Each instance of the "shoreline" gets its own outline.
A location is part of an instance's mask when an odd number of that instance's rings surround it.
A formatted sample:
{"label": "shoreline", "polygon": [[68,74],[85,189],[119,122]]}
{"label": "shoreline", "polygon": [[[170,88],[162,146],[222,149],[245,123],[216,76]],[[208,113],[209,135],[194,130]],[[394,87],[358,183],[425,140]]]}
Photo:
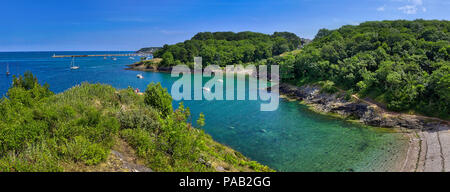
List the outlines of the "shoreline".
{"label": "shoreline", "polygon": [[395,163],[390,171],[399,172],[450,172],[450,126],[448,121],[442,120],[437,118],[411,115],[391,112],[383,109],[375,104],[366,102],[358,98],[351,100],[347,100],[343,98],[344,96],[337,93],[333,94],[321,93],[319,86],[314,86],[308,85],[300,87],[284,83],[274,86],[279,86],[280,97],[287,99],[289,101],[296,101],[307,106],[312,111],[322,114],[340,118],[344,120],[351,121],[378,128],[389,128],[397,130],[409,138],[408,145],[404,160]]}
{"label": "shoreline", "polygon": [[[127,70],[135,71],[152,72],[156,72],[169,73],[172,71],[172,67],[158,67],[157,64],[151,65],[147,65],[143,63],[139,62],[125,66],[129,67],[124,69]],[[257,70],[251,70],[243,68],[236,68],[232,71],[229,71],[225,69],[221,69],[221,71],[225,74],[228,72],[233,72],[231,73],[247,75],[254,77],[257,77]],[[193,69],[189,69],[191,70],[191,73],[195,73]],[[215,72],[217,70],[212,70],[212,72]]]}
{"label": "shoreline", "polygon": [[[284,83],[273,86],[279,86],[280,97],[292,101],[298,101],[307,106],[313,111],[324,115],[328,115],[340,118],[340,119],[378,128],[388,128],[395,129],[409,139],[407,149],[404,160],[395,163],[390,171],[399,172],[409,172],[450,171],[450,122],[436,118],[398,113],[387,111],[384,107],[356,97],[354,96],[349,100],[343,98],[344,96],[337,93],[333,94],[321,93],[319,86],[313,86],[309,85],[300,87]],[[130,64],[126,70],[140,71],[169,73],[172,68],[157,67],[151,66],[153,68],[141,68],[142,65]],[[232,73],[239,74],[247,74],[255,77],[255,71],[236,70]],[[224,74],[228,71],[223,70]]]}

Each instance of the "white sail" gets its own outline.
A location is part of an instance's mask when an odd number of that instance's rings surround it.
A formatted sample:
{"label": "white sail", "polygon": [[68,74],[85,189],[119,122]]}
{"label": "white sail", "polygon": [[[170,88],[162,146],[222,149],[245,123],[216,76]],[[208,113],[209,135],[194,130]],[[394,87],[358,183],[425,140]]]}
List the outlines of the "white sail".
{"label": "white sail", "polygon": [[6,71],[6,75],[10,75],[9,67],[9,63],[7,63],[7,64],[6,68],[7,66]]}
{"label": "white sail", "polygon": [[75,57],[72,57],[72,61],[71,64],[70,69],[73,70],[79,69],[79,66],[75,66],[75,60],[74,62]]}

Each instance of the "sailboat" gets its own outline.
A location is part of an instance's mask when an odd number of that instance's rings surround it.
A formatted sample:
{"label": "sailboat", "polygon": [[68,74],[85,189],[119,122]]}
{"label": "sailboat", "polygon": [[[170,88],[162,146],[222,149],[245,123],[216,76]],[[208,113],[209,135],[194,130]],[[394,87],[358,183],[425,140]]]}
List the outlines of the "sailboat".
{"label": "sailboat", "polygon": [[9,68],[9,64],[7,64],[6,75],[9,76],[10,75]]}
{"label": "sailboat", "polygon": [[70,69],[73,70],[79,69],[79,66],[75,66],[75,63],[74,58],[76,57],[72,57],[72,61],[71,64]]}

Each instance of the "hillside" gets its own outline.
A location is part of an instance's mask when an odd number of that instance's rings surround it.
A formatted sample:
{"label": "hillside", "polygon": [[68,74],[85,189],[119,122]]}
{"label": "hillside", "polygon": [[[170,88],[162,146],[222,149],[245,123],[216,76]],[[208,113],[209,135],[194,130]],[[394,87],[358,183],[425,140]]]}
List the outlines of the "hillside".
{"label": "hillside", "polygon": [[386,105],[389,110],[413,113],[417,113],[449,119],[450,109],[450,60],[449,56],[450,48],[450,22],[433,20],[429,21],[423,20],[408,21],[402,20],[395,21],[382,21],[366,22],[356,26],[347,25],[335,30],[321,29],[313,41],[296,54],[288,54],[284,57],[273,58],[274,62],[280,64],[283,81],[299,85],[323,81],[330,87],[334,86],[346,90],[349,95],[355,94],[372,99],[376,102]]}
{"label": "hillside", "polygon": [[[14,78],[13,85],[8,91],[7,96],[0,100],[0,172],[59,171],[168,171],[271,171],[270,169],[246,158],[241,154],[227,147],[216,142],[201,130],[191,126],[190,110],[181,104],[174,112],[172,106],[172,99],[168,92],[159,85],[151,83],[144,94],[136,94],[132,88],[118,90],[108,85],[83,83],[57,95],[49,91],[49,85],[41,86],[31,73],[26,73],[24,77]],[[196,123],[200,126],[204,125],[204,116],[200,116]]]}

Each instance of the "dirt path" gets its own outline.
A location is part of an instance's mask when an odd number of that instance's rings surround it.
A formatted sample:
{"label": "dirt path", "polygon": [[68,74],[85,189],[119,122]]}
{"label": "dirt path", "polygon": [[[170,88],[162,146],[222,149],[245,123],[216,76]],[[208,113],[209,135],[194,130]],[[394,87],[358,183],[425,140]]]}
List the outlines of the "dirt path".
{"label": "dirt path", "polygon": [[139,161],[135,154],[135,152],[126,142],[121,139],[117,139],[117,143],[113,148],[110,155],[110,159],[113,159],[118,162],[118,166],[123,170],[129,172],[154,172],[149,168],[145,167],[143,163]]}

